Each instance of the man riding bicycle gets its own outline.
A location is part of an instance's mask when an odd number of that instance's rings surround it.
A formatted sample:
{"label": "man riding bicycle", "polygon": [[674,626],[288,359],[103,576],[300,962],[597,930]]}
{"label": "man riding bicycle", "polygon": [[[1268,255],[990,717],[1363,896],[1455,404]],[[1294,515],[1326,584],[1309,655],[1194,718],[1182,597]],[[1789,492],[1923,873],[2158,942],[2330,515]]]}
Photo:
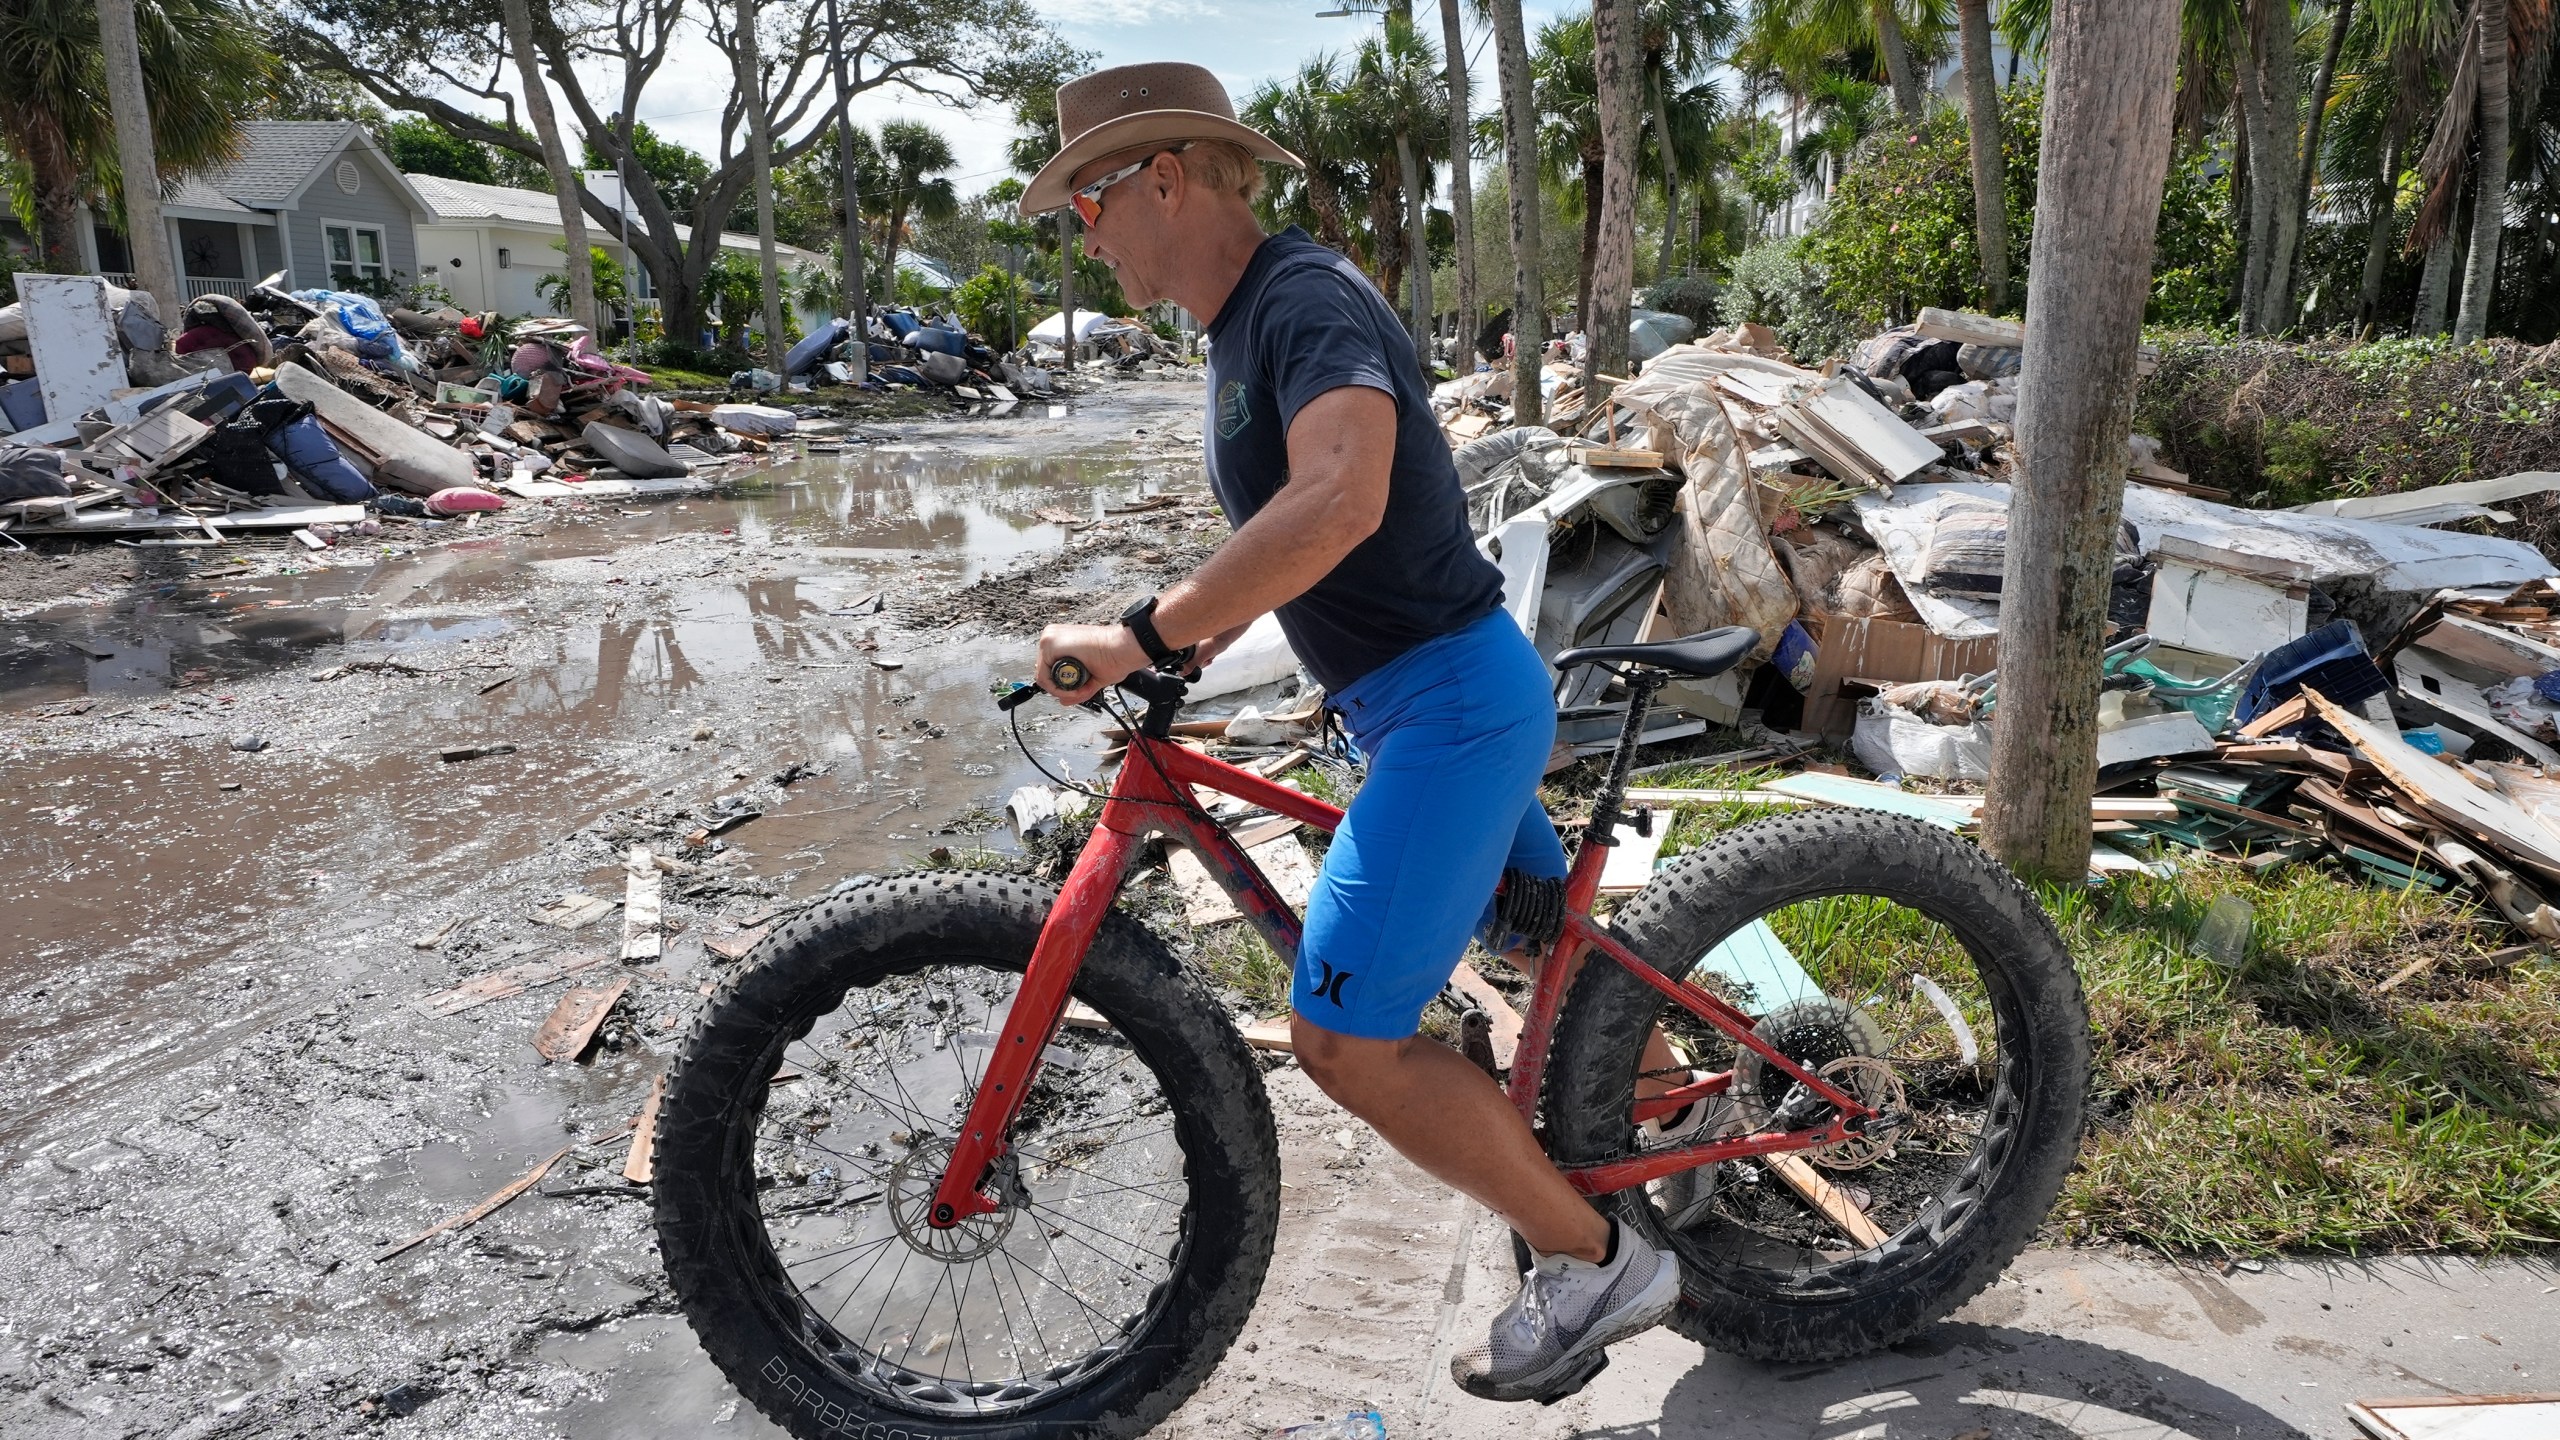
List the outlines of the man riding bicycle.
{"label": "man riding bicycle", "polygon": [[[1675,1258],[1594,1209],[1559,1173],[1499,1086],[1457,1052],[1417,1036],[1421,1011],[1448,981],[1505,868],[1543,879],[1566,875],[1567,859],[1536,794],[1556,734],[1551,677],[1501,605],[1501,573],[1476,550],[1451,455],[1431,410],[1415,348],[1392,310],[1352,263],[1293,228],[1268,236],[1251,210],[1265,163],[1303,162],[1238,121],[1218,80],[1199,66],[1158,62],[1107,69],[1070,81],[1057,93],[1063,146],[1022,195],[1025,216],[1072,206],[1085,225],[1088,252],[1109,266],[1133,306],[1171,299],[1204,321],[1211,344],[1204,464],[1235,534],[1205,565],[1108,625],[1050,625],[1039,638],[1040,683],[1068,704],[1191,646],[1204,664],[1270,611],[1368,761],[1367,778],[1328,852],[1308,907],[1292,990],[1294,1054],[1314,1083],[1424,1170],[1493,1209],[1538,1256],[1481,1352],[1452,1362],[1458,1384],[1487,1399],[1536,1399],[1589,1372],[1601,1348],[1661,1323],[1679,1300]],[[1070,656],[1089,670],[1083,687],[1061,688],[1048,667]]]}

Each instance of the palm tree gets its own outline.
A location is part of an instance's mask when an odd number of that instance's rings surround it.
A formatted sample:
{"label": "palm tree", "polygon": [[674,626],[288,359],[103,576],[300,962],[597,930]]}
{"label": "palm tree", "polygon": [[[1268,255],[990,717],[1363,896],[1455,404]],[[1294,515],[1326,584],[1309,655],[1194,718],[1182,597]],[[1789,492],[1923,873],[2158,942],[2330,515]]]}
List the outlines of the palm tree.
{"label": "palm tree", "polygon": [[2008,251],[2002,134],[1996,81],[1992,73],[1990,0],[1957,0],[1971,177],[1974,190],[1977,240],[1988,307],[1996,313],[2008,308]]}
{"label": "palm tree", "polygon": [[1333,98],[1342,87],[1336,57],[1321,53],[1303,61],[1290,82],[1265,81],[1249,95],[1240,113],[1243,123],[1261,131],[1306,162],[1306,168],[1265,167],[1270,181],[1263,198],[1269,217],[1287,223],[1306,223],[1323,245],[1348,254],[1354,245],[1346,221],[1344,194],[1351,182],[1345,162],[1346,139]]}
{"label": "palm tree", "polygon": [[1730,0],[1646,0],[1640,17],[1643,81],[1652,122],[1651,141],[1661,171],[1665,216],[1658,268],[1665,277],[1672,273],[1681,183],[1684,174],[1702,174],[1720,110],[1720,93],[1704,76],[1737,27]]}
{"label": "palm tree", "polygon": [[2453,336],[2458,345],[2484,338],[2494,293],[2507,201],[2510,148],[2510,49],[2509,0],[2477,0],[2474,46],[2477,54],[2477,150],[2471,244]]}
{"label": "palm tree", "polygon": [[959,199],[953,182],[945,173],[958,163],[949,143],[941,133],[923,122],[901,119],[883,122],[879,135],[886,193],[881,196],[885,226],[881,244],[883,285],[895,292],[898,250],[910,213],[921,219],[944,220],[958,213]]}
{"label": "palm tree", "polygon": [[1577,276],[1576,324],[1587,328],[1591,313],[1592,272],[1598,244],[1599,204],[1605,172],[1593,61],[1593,24],[1587,15],[1558,19],[1540,28],[1531,61],[1541,125],[1538,140],[1539,167],[1546,181],[1569,187],[1579,182],[1583,225]]}
{"label": "palm tree", "polygon": [[1514,417],[1520,424],[1535,424],[1541,419],[1541,348],[1546,331],[1537,142],[1539,128],[1533,72],[1519,0],[1486,0],[1494,35],[1501,92],[1501,139],[1506,168],[1507,217],[1514,265],[1511,329],[1514,339]]}
{"label": "palm tree", "polygon": [[[0,12],[0,142],[24,169],[28,181],[19,191],[20,217],[38,237],[41,268],[63,274],[82,269],[77,207],[93,195],[121,196],[122,183],[94,0],[9,0]],[[163,180],[227,159],[237,151],[241,122],[273,87],[275,60],[258,42],[260,31],[247,12],[229,0],[139,0],[135,8],[142,69],[151,103],[153,147]]]}
{"label": "palm tree", "polygon": [[1401,229],[1404,273],[1410,285],[1408,322],[1420,361],[1429,372],[1428,343],[1433,324],[1430,266],[1427,259],[1426,201],[1433,177],[1425,159],[1446,143],[1447,115],[1438,55],[1407,17],[1390,14],[1380,34],[1362,42],[1354,64],[1350,88],[1341,94],[1354,126],[1385,137],[1396,158],[1396,183],[1372,193],[1400,193],[1404,212],[1401,225],[1373,226],[1380,251],[1391,249],[1390,235]]}
{"label": "palm tree", "polygon": [[1862,79],[1886,79],[1904,125],[1917,125],[1925,105],[1921,61],[1937,54],[1944,25],[1942,0],[1754,0],[1747,25],[1752,40],[1745,48],[1797,83],[1812,73],[1864,58]]}
{"label": "palm tree", "polygon": [[1636,166],[1642,125],[1641,22],[1637,0],[1594,0],[1593,18],[1595,94],[1602,138],[1602,184],[1596,197],[1586,191],[1585,206],[1598,208],[1598,221],[1590,284],[1591,308],[1584,323],[1589,340],[1582,380],[1586,398],[1604,396],[1610,384],[1599,377],[1628,372],[1628,302],[1634,283],[1634,233],[1639,177]]}

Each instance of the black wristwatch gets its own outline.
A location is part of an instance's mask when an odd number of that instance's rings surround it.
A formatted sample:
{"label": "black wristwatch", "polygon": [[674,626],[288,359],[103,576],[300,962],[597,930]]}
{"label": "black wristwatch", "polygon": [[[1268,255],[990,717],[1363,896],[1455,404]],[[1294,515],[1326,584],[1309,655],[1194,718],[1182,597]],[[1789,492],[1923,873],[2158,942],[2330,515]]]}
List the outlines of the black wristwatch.
{"label": "black wristwatch", "polygon": [[1165,644],[1153,621],[1153,615],[1160,597],[1151,594],[1133,604],[1120,615],[1119,622],[1131,632],[1148,656],[1151,664],[1160,667],[1177,658],[1180,653]]}

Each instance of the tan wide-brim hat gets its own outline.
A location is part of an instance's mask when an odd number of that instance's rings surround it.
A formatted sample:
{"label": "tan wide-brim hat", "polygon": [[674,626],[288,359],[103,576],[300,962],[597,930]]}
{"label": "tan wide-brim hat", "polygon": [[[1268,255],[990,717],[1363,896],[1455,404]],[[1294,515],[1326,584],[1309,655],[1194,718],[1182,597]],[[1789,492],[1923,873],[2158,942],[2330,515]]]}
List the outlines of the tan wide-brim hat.
{"label": "tan wide-brim hat", "polygon": [[1063,147],[1032,179],[1017,204],[1025,218],[1067,206],[1075,173],[1098,158],[1146,146],[1212,139],[1232,141],[1262,160],[1304,169],[1304,162],[1268,137],[1238,121],[1226,90],[1206,68],[1185,63],[1157,62],[1104,69],[1066,82],[1056,93]]}

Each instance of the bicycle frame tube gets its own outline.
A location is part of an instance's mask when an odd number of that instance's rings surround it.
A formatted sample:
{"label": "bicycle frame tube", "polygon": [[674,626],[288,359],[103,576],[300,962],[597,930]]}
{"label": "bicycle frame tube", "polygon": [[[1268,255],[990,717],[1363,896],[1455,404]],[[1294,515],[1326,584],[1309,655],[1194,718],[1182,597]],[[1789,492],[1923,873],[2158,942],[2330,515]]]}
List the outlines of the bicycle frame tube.
{"label": "bicycle frame tube", "polygon": [[1073,980],[1145,839],[1159,830],[1190,845],[1272,948],[1294,963],[1301,931],[1299,918],[1227,832],[1201,812],[1188,787],[1213,788],[1330,832],[1341,824],[1341,811],[1312,797],[1180,746],[1135,735],[1103,810],[1046,921],[936,1193],[929,1225],[944,1229],[1001,1203],[985,1192],[984,1181],[1006,1149],[1012,1122],[1066,1006]]}
{"label": "bicycle frame tube", "polygon": [[[1300,919],[1226,830],[1202,813],[1191,787],[1225,793],[1328,832],[1339,828],[1343,812],[1299,791],[1164,740],[1136,733],[1102,811],[1043,928],[941,1182],[929,1223],[940,1229],[999,1206],[984,1186],[1067,1003],[1073,980],[1146,837],[1160,832],[1189,845],[1274,951],[1294,965],[1301,935]],[[1608,846],[1605,840],[1581,846],[1567,880],[1567,927],[1540,970],[1510,1076],[1508,1098],[1533,1123],[1555,1024],[1570,978],[1592,951],[1600,952],[1804,1086],[1837,1111],[1823,1126],[1710,1140],[1607,1163],[1562,1167],[1569,1182],[1584,1194],[1609,1193],[1710,1163],[1837,1144],[1873,1112],[1760,1039],[1749,1016],[1687,980],[1665,976],[1616,941],[1590,916]],[[1641,1104],[1665,1113],[1687,1098],[1720,1093],[1730,1085],[1729,1072]]]}

